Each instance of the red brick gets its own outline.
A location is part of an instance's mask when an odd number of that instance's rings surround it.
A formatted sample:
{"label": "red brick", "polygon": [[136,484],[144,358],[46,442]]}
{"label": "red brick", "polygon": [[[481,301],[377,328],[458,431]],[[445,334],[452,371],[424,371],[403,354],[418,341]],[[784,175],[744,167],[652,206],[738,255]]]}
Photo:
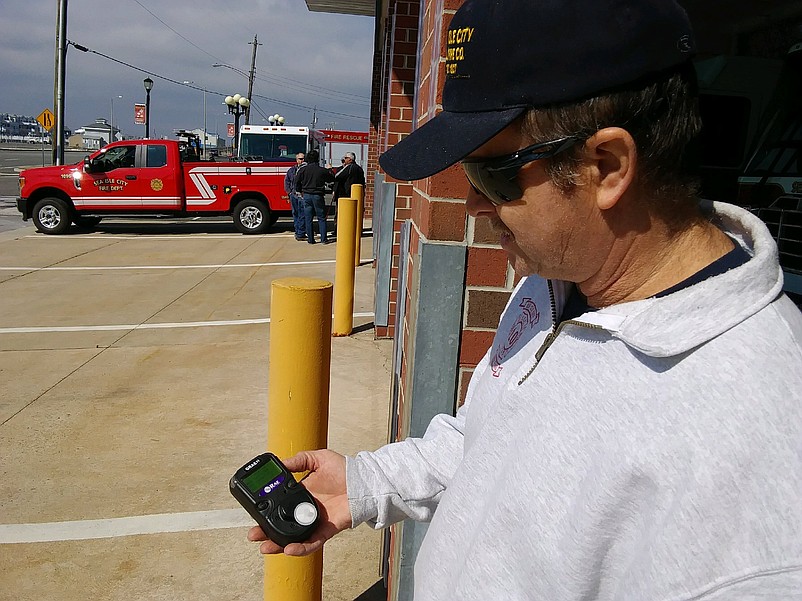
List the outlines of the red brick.
{"label": "red brick", "polygon": [[396,56],[401,55],[407,55],[416,56],[418,52],[417,44],[413,42],[395,40],[393,44],[393,51]]}
{"label": "red brick", "polygon": [[390,124],[389,131],[393,133],[401,133],[408,134],[412,132],[412,123],[408,121],[391,121]]}
{"label": "red brick", "polygon": [[464,404],[470,381],[475,370],[471,369],[461,368],[460,371],[458,383],[458,401],[457,406],[460,407]]}
{"label": "red brick", "polygon": [[391,95],[389,102],[391,107],[404,108],[414,108],[412,95],[402,94],[395,94],[395,93]]}
{"label": "red brick", "polygon": [[443,14],[442,20],[441,31],[439,32],[440,44],[439,49],[439,53],[442,58],[445,58],[447,49],[447,34],[453,15],[451,14]]}
{"label": "red brick", "polygon": [[462,367],[475,367],[490,347],[495,333],[491,331],[466,330],[462,331],[462,337],[460,342],[459,365]]}
{"label": "red brick", "polygon": [[405,82],[414,82],[415,78],[415,73],[414,68],[401,68],[393,67],[393,79]]}
{"label": "red brick", "polygon": [[507,265],[508,261],[506,253],[500,249],[471,247],[468,251],[468,261],[466,279],[466,286],[490,286],[503,287],[506,282]]}
{"label": "red brick", "polygon": [[482,244],[491,244],[498,245],[499,241],[499,233],[492,227],[490,219],[485,217],[479,217],[474,220],[474,232],[473,243]]}
{"label": "red brick", "polygon": [[463,169],[458,163],[451,167],[431,177],[431,185],[429,191],[432,197],[447,198],[465,199],[468,191],[468,184]]}
{"label": "red brick", "polygon": [[437,89],[436,100],[435,100],[438,105],[442,105],[442,98],[443,84],[445,80],[445,63],[441,61],[438,65],[437,74]]}
{"label": "red brick", "polygon": [[417,10],[414,16],[397,15],[395,19],[395,30],[397,31],[401,29],[409,29],[414,30],[416,33],[418,28],[418,23]]}
{"label": "red brick", "polygon": [[509,299],[511,292],[507,290],[492,291],[488,290],[479,290],[469,289],[467,292],[467,313],[465,321],[466,327],[497,329],[500,316]]}
{"label": "red brick", "polygon": [[466,216],[464,204],[460,203],[439,201],[432,201],[429,205],[429,232],[428,237],[433,240],[438,240],[462,242],[465,241],[467,216]]}
{"label": "red brick", "polygon": [[465,0],[444,0],[443,6],[445,10],[452,10],[457,11],[462,5]]}

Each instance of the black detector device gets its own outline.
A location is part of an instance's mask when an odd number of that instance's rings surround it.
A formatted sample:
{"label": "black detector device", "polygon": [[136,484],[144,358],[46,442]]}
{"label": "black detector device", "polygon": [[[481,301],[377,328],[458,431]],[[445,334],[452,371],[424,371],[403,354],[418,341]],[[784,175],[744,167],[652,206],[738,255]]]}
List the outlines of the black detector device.
{"label": "black detector device", "polygon": [[230,492],[253,518],[271,540],[282,547],[290,543],[306,541],[316,526],[319,513],[315,500],[302,484],[296,481],[293,475],[273,453],[264,453],[254,458],[239,469],[230,480]]}

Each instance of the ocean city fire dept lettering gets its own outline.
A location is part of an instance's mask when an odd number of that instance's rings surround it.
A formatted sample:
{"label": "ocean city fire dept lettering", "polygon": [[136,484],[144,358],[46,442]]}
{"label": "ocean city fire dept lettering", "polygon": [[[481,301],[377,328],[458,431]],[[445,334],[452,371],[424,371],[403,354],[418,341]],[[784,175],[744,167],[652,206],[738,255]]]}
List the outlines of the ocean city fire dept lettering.
{"label": "ocean city fire dept lettering", "polygon": [[457,72],[457,67],[460,61],[464,60],[465,56],[465,45],[471,41],[475,28],[471,27],[463,27],[465,28],[453,29],[448,30],[447,42],[448,46],[446,60],[446,76],[456,76]]}
{"label": "ocean city fire dept lettering", "polygon": [[97,189],[104,192],[119,191],[123,189],[127,186],[128,182],[125,180],[119,179],[108,178],[104,179],[99,179],[94,181],[94,184]]}

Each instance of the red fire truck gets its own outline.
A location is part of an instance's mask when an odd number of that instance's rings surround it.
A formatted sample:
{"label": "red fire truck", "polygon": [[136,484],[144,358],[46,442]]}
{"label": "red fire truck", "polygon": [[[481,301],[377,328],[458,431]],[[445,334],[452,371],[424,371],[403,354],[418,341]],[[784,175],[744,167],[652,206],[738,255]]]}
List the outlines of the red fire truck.
{"label": "red fire truck", "polygon": [[163,215],[185,217],[231,215],[236,229],[245,234],[264,234],[281,215],[291,215],[291,206],[283,185],[285,174],[294,163],[294,155],[267,160],[223,163],[201,161],[195,144],[170,140],[129,140],[110,144],[74,165],[35,168],[22,171],[19,178],[20,190],[17,206],[24,220],[32,219],[39,231],[48,234],[63,234],[69,230],[71,223],[81,226],[95,226],[104,216],[143,215]]}

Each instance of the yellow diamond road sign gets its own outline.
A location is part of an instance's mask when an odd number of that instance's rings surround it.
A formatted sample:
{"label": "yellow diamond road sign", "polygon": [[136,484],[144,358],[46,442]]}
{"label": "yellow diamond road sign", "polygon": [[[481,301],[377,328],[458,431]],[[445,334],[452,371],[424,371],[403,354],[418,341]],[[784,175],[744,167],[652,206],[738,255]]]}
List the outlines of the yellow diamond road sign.
{"label": "yellow diamond road sign", "polygon": [[49,132],[55,125],[55,120],[54,115],[49,109],[44,109],[39,115],[36,119],[41,126]]}

